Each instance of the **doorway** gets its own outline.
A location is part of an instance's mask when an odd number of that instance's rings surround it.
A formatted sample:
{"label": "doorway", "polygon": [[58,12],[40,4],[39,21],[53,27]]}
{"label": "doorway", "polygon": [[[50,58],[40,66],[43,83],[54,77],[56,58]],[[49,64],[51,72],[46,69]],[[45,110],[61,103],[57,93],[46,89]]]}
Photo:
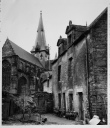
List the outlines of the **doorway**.
{"label": "doorway", "polygon": [[65,93],[63,93],[63,97],[64,107],[64,111],[66,111],[66,104],[65,97]]}
{"label": "doorway", "polygon": [[79,97],[79,117],[82,121],[83,119],[83,93],[81,92],[78,93]]}
{"label": "doorway", "polygon": [[61,108],[61,94],[59,92],[58,97],[59,109]]}
{"label": "doorway", "polygon": [[70,111],[72,111],[73,107],[72,103],[73,105],[73,94],[71,92],[69,95],[69,105]]}

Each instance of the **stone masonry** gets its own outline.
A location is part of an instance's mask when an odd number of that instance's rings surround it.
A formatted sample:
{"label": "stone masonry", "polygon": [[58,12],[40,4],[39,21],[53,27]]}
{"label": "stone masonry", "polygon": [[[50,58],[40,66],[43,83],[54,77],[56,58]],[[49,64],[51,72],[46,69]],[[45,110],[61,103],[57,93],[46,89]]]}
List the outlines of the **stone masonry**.
{"label": "stone masonry", "polygon": [[57,43],[59,54],[57,59],[53,61],[52,66],[53,78],[53,88],[54,104],[54,108],[63,111],[65,111],[65,113],[69,112],[74,111],[78,112],[79,118],[80,119],[84,121],[86,117],[91,118],[95,114],[99,115],[100,118],[105,117],[106,119],[107,111],[107,9],[105,9],[88,27],[84,26],[76,25],[72,25],[72,23],[70,20],[69,25],[66,29],[67,39],[60,37]]}

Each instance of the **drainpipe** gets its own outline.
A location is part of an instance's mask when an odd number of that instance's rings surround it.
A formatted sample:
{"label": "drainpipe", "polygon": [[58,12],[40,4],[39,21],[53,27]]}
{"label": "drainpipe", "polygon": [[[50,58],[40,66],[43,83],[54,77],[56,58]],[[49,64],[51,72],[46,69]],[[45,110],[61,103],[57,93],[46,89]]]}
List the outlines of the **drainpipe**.
{"label": "drainpipe", "polygon": [[[89,111],[90,119],[92,115],[91,114],[91,110],[90,105],[91,107],[90,102],[90,93],[89,80],[89,64],[88,51],[88,46],[87,35],[85,35],[86,39],[86,69],[87,73],[86,71],[87,75],[87,79],[85,80],[87,80],[87,84],[88,94],[88,101],[89,107]],[[86,29],[87,27],[87,21],[86,23]]]}

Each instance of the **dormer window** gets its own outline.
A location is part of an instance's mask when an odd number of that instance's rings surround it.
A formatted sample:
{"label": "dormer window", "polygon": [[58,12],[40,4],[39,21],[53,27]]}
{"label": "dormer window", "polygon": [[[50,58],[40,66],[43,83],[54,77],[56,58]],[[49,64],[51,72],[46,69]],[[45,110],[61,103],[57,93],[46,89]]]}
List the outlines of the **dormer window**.
{"label": "dormer window", "polygon": [[58,49],[58,53],[60,56],[61,51],[61,47],[59,47]]}
{"label": "dormer window", "polygon": [[42,61],[42,59],[43,55],[41,53],[40,57]]}
{"label": "dormer window", "polygon": [[72,38],[70,34],[68,37],[68,41],[69,47],[72,42]]}

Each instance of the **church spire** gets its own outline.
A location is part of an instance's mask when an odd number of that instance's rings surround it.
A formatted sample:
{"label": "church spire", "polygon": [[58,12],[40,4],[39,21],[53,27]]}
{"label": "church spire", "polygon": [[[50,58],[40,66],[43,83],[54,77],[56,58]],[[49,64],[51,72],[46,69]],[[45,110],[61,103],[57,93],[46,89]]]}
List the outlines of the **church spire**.
{"label": "church spire", "polygon": [[40,17],[37,31],[37,36],[36,37],[35,44],[31,52],[38,52],[35,50],[46,50],[46,41],[44,28],[43,23],[42,15],[42,11],[40,11]]}
{"label": "church spire", "polygon": [[38,26],[36,40],[35,41],[35,45],[34,45],[32,50],[31,51],[31,52],[34,56],[38,58],[44,67],[46,66],[46,61],[48,61],[49,53],[49,48],[46,44],[45,32],[44,29],[42,15],[42,11],[40,11],[40,17]]}

